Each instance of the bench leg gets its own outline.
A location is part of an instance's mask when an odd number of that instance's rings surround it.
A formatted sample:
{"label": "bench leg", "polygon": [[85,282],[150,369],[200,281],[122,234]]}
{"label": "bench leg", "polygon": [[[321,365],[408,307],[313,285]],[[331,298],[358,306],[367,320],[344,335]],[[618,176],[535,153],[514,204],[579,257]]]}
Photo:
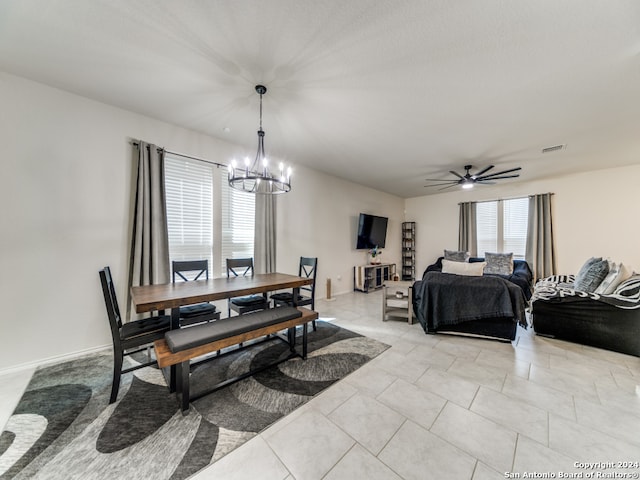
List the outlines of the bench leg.
{"label": "bench leg", "polygon": [[177,365],[178,374],[179,378],[177,384],[178,391],[177,392],[181,402],[181,408],[184,416],[189,411],[190,389],[189,372],[190,374],[190,361],[188,360]]}

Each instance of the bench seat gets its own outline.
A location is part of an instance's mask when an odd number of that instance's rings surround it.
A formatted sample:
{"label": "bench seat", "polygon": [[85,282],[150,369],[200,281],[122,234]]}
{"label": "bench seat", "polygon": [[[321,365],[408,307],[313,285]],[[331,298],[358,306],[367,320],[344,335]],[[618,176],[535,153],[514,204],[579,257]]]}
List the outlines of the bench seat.
{"label": "bench seat", "polygon": [[[160,369],[177,364],[177,394],[182,397],[181,401],[183,413],[189,410],[189,382],[190,360],[214,352],[287,329],[291,355],[272,364],[223,382],[207,392],[211,392],[296,356],[306,359],[307,349],[307,323],[318,318],[318,313],[304,308],[279,307],[272,309],[260,311],[192,327],[170,331],[165,334],[165,338],[154,342],[156,356]],[[303,325],[302,355],[295,352],[295,326]]]}
{"label": "bench seat", "polygon": [[235,317],[227,318],[210,323],[196,326],[190,328],[173,330],[165,333],[165,339],[172,353],[185,350],[226,338],[231,337],[264,327],[301,317],[303,312],[294,307],[282,307],[275,309],[264,310]]}

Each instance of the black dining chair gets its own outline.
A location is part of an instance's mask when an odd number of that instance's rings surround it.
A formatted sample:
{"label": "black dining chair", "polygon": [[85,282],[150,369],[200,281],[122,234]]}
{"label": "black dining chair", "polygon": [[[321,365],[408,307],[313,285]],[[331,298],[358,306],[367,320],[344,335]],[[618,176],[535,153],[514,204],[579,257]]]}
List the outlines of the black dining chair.
{"label": "black dining chair", "polygon": [[154,341],[163,338],[166,332],[170,330],[170,315],[153,316],[148,318],[123,323],[120,313],[110,269],[107,265],[99,273],[108,317],[111,329],[114,353],[114,365],[110,404],[116,401],[120,385],[121,375],[141,368],[157,364],[156,360],[151,360],[150,355],[147,363],[136,365],[128,368],[122,369],[124,357],[136,353],[143,351]]}
{"label": "black dining chair", "polygon": [[[300,287],[300,293],[297,298],[296,303],[297,306],[311,306],[311,310],[315,310],[315,292],[318,257],[300,257],[298,276],[314,279],[312,284]],[[279,292],[270,296],[270,299],[274,301],[274,306],[293,305],[293,292]],[[316,329],[316,323],[314,319],[312,323],[314,331]]]}
{"label": "black dining chair", "polygon": [[[228,315],[231,316],[231,310],[235,311],[239,315],[258,310],[269,309],[269,302],[264,295],[253,294],[245,296],[232,298],[228,300]],[[253,276],[254,270],[253,258],[244,258],[240,259],[226,259],[227,274],[227,278],[243,276]]]}
{"label": "black dining chair", "polygon": [[[207,302],[184,306],[179,307],[180,317],[180,326],[182,327],[211,321],[220,319],[220,312],[216,311],[215,305]],[[172,261],[172,280],[174,284],[177,279],[183,281],[208,280],[208,260],[179,261]]]}

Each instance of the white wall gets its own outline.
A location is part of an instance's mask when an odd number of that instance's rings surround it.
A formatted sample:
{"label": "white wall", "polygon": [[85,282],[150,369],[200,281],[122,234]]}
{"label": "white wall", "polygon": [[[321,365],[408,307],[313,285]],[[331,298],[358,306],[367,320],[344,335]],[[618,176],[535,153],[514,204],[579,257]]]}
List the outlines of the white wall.
{"label": "white wall", "polygon": [[595,256],[609,257],[615,261],[620,261],[640,271],[640,248],[637,243],[640,236],[640,222],[637,214],[640,203],[640,165],[607,169],[536,181],[506,184],[420,197],[406,199],[406,221],[416,221],[418,226],[417,269],[420,273],[442,253],[443,249],[457,249],[459,202],[519,197],[539,193],[554,192],[553,217],[559,273],[575,273],[588,257]]}
{"label": "white wall", "polygon": [[278,220],[277,263],[279,271],[293,273],[297,271],[300,256],[318,257],[318,268],[316,294],[317,298],[326,298],[326,281],[330,277],[332,286],[332,295],[353,291],[353,266],[367,263],[366,250],[355,250],[359,212],[389,217],[385,247],[381,258],[384,263],[395,263],[399,270],[404,199],[300,167],[296,167],[291,193],[278,197]]}
{"label": "white wall", "polygon": [[[115,278],[121,310],[125,310],[127,261],[129,253],[129,215],[133,164],[130,139],[142,139],[176,151],[223,162],[239,154],[237,146],[191,131],[0,72],[0,138],[3,144],[0,164],[0,226],[0,263],[2,267],[0,337],[0,370],[112,344],[98,274],[100,268],[110,264]],[[278,249],[283,271],[296,271],[300,254],[320,256],[321,276],[333,272],[341,274],[347,291],[349,267],[365,260],[351,249],[355,234],[349,221],[359,210],[393,217],[389,236],[397,238],[402,210],[402,200],[319,174],[297,167],[293,194],[280,200],[281,206],[279,238],[287,245]],[[399,250],[398,244],[390,243],[391,250]],[[326,203],[327,194],[334,197]]]}

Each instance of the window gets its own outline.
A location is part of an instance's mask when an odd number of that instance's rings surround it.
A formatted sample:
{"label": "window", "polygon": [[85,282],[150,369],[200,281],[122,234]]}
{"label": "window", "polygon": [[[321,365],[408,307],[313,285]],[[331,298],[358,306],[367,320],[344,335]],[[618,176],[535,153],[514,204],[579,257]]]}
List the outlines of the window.
{"label": "window", "polygon": [[165,181],[170,260],[186,260],[207,259],[209,263],[209,274],[214,277],[226,276],[225,258],[253,257],[255,197],[232,189],[228,186],[226,168],[203,162],[175,156],[165,155]]}
{"label": "window", "polygon": [[519,198],[515,199],[491,201],[477,203],[476,207],[477,243],[478,255],[483,257],[486,252],[508,253],[513,252],[515,258],[524,259],[526,251],[526,243],[528,220],[528,198]]}
{"label": "window", "polygon": [[232,188],[228,185],[227,174],[225,168],[225,174],[221,175],[220,184],[222,196],[222,258],[244,258],[253,257],[254,253],[255,196],[255,195],[239,191]]}

